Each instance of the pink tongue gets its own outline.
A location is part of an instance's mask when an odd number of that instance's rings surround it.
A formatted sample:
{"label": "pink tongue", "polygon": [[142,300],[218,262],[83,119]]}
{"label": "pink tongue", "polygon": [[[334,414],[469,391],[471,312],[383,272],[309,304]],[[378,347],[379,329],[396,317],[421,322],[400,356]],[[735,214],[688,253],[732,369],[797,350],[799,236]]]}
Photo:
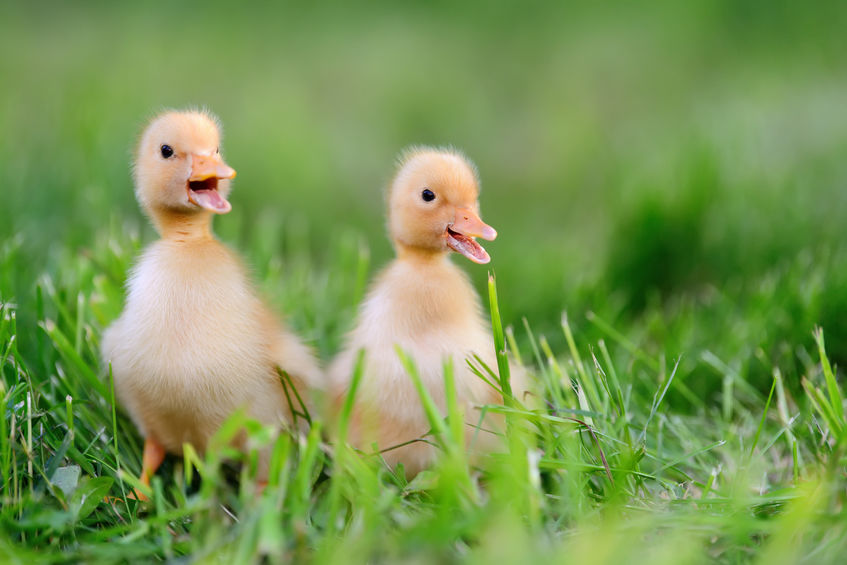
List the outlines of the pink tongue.
{"label": "pink tongue", "polygon": [[454,232],[449,232],[447,239],[447,243],[450,248],[466,257],[472,261],[479,264],[485,264],[490,262],[490,256],[475,240],[462,234]]}
{"label": "pink tongue", "polygon": [[217,190],[206,189],[202,190],[192,190],[191,195],[193,202],[199,206],[218,214],[223,214],[228,213],[231,209],[231,204],[219,194]]}

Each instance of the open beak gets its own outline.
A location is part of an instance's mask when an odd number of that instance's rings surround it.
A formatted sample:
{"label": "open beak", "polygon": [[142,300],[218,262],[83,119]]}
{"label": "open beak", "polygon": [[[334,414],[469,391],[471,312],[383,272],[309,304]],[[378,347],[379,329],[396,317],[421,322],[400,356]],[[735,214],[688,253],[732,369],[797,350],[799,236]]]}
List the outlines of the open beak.
{"label": "open beak", "polygon": [[218,214],[225,214],[231,210],[231,204],[218,192],[218,180],[233,179],[236,175],[235,170],[230,167],[217,155],[210,156],[191,154],[191,173],[187,182],[187,191],[189,201],[198,206]]}
{"label": "open beak", "polygon": [[472,261],[479,264],[485,264],[490,261],[490,257],[483,247],[478,244],[474,238],[478,237],[490,241],[496,239],[497,233],[494,228],[484,223],[476,212],[469,208],[457,208],[454,222],[447,227],[447,245],[453,250],[463,255]]}

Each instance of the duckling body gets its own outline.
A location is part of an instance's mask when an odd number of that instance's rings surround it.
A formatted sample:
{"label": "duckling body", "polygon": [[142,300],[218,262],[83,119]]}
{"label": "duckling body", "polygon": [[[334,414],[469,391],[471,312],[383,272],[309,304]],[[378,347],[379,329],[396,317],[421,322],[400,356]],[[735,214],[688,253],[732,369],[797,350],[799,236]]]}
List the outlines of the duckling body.
{"label": "duckling body", "polygon": [[[398,346],[413,359],[423,383],[442,413],[446,413],[444,382],[444,362],[449,359],[453,366],[457,397],[467,423],[466,440],[474,452],[485,452],[500,441],[490,432],[499,430],[499,418],[489,416],[480,424],[480,405],[502,403],[501,394],[467,368],[466,361],[478,356],[490,367],[496,368],[493,341],[476,293],[465,273],[448,257],[448,249],[463,247],[476,262],[487,262],[487,253],[469,239],[468,232],[492,239],[497,233],[478,218],[476,175],[463,157],[451,151],[419,149],[405,156],[391,188],[389,199],[389,226],[398,256],[377,278],[360,308],[358,320],[345,348],[329,369],[330,383],[338,403],[346,396],[358,350],[365,349],[365,368],[356,399],[349,435],[350,443],[367,449],[375,440],[388,464],[402,463],[411,476],[431,464],[438,450],[422,440],[430,429],[417,390],[395,351]],[[421,199],[423,189],[436,194],[430,202]],[[517,389],[525,389],[522,375],[513,379]],[[447,226],[460,243],[448,242]],[[444,210],[427,205],[439,199]],[[464,236],[451,230],[463,226]]]}
{"label": "duckling body", "polygon": [[226,247],[211,237],[177,240],[167,239],[154,243],[143,255],[131,274],[125,311],[104,336],[103,356],[111,361],[117,396],[145,437],[154,437],[168,452],[181,454],[184,442],[204,451],[209,438],[236,409],[244,408],[251,417],[268,424],[281,423],[289,419],[288,407],[275,366],[279,365],[291,373],[313,379],[315,368],[306,348],[294,337],[277,327],[274,319],[254,293],[239,259]]}
{"label": "duckling body", "polygon": [[[111,367],[117,396],[145,438],[143,482],[147,482],[166,451],[180,455],[186,442],[202,452],[223,421],[237,410],[244,409],[248,415],[268,425],[280,425],[292,418],[277,368],[289,373],[302,396],[320,381],[320,371],[307,347],[277,321],[256,293],[238,256],[211,235],[211,214],[229,212],[228,181],[234,174],[217,155],[217,126],[206,114],[192,113],[169,113],[154,121],[142,137],[136,168],[137,196],[163,237],[145,250],[129,276],[126,303],[122,314],[103,335],[102,360]],[[267,454],[260,454],[260,480],[266,471]],[[180,149],[188,164],[173,160]]]}
{"label": "duckling body", "polygon": [[[363,380],[357,393],[350,438],[352,443],[366,448],[373,439],[384,450],[425,436],[430,427],[422,408],[419,396],[395,349],[397,345],[413,359],[422,381],[438,407],[444,412],[446,404],[444,389],[444,360],[451,359],[453,366],[457,394],[469,424],[478,425],[479,411],[474,407],[501,402],[500,394],[468,369],[464,361],[478,354],[490,368],[495,366],[493,343],[480,314],[479,300],[464,272],[446,257],[422,264],[414,260],[397,260],[383,272],[362,305],[358,324],[349,337],[349,345],[330,368],[332,384],[342,398],[346,393],[358,349],[366,349],[366,361]],[[413,475],[431,464],[438,451],[424,441],[383,452],[384,459],[392,465],[402,462],[407,472]],[[476,447],[489,444],[492,439],[487,432],[480,431],[475,442]]]}

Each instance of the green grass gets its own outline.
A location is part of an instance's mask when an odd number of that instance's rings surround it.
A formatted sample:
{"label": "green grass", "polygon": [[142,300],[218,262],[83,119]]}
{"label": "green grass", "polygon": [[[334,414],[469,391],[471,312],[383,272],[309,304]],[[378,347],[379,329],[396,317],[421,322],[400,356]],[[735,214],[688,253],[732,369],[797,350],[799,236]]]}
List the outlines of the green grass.
{"label": "green grass", "polygon": [[[224,3],[140,5],[6,6],[0,24],[0,182],[0,397],[0,561],[434,562],[840,563],[847,548],[845,504],[847,430],[842,369],[847,361],[847,73],[847,12],[840,3],[659,1],[637,5],[578,7],[561,3],[407,6],[234,8]],[[115,399],[108,373],[98,362],[101,332],[121,312],[126,271],[153,234],[136,209],[128,173],[129,154],[140,125],[157,107],[207,104],[224,119],[226,159],[239,171],[231,214],[216,221],[216,233],[244,255],[264,296],[327,362],[339,349],[369,280],[389,257],[381,190],[399,148],[411,143],[455,144],[466,151],[482,171],[482,215],[501,235],[489,248],[496,291],[485,269],[465,264],[491,314],[495,344],[527,367],[544,394],[485,408],[505,413],[509,432],[502,451],[468,467],[455,403],[441,416],[423,396],[442,457],[438,465],[409,482],[374,456],[322,440],[330,424],[344,437],[349,402],[335,424],[319,420],[304,437],[273,433],[233,415],[209,454],[168,459],[152,485],[150,506],[140,508],[125,497],[140,471],[141,439]],[[255,446],[273,444],[271,483],[256,497],[251,459],[225,449],[227,436],[247,424]],[[499,387],[509,363],[499,354],[496,368],[472,364],[481,377]]]}
{"label": "green grass", "polygon": [[[85,561],[173,558],[184,555],[200,560],[249,561],[266,555],[271,561],[314,560],[319,562],[561,559],[568,562],[604,563],[639,558],[672,563],[704,561],[837,562],[847,547],[843,503],[847,438],[842,389],[827,358],[823,333],[817,330],[810,346],[797,345],[799,371],[772,364],[768,389],[755,388],[711,352],[684,351],[694,368],[652,352],[592,314],[590,321],[603,338],[591,342],[564,321],[561,330],[572,348],[553,353],[544,336],[535,335],[523,359],[544,389],[542,408],[532,410],[522,398],[486,409],[506,413],[510,433],[505,448],[470,469],[462,451],[455,403],[443,422],[428,396],[423,399],[444,455],[438,466],[409,482],[386,467],[378,457],[322,442],[319,422],[308,436],[295,437],[254,426],[254,445],[274,444],[272,485],[257,497],[248,462],[239,468],[239,455],[222,447],[245,421],[236,414],[207,456],[169,461],[154,481],[150,507],[140,508],[132,501],[103,502],[104,495],[124,499],[140,469],[141,443],[130,422],[115,404],[109,380],[99,377],[97,355],[99,334],[121,303],[121,273],[138,246],[119,232],[101,236],[87,257],[65,252],[59,272],[72,274],[60,281],[47,274],[36,287],[44,318],[32,340],[37,365],[20,352],[16,306],[6,303],[1,326],[5,416],[0,435],[4,540],[0,549],[8,560]],[[281,269],[290,299],[280,298],[289,309],[327,278],[356,279],[358,253],[341,240],[329,265],[313,268],[298,282],[295,269]],[[697,372],[714,372],[723,389],[715,398],[700,398],[686,386]],[[481,369],[490,382],[498,383],[498,368]],[[505,344],[503,328],[495,323],[495,342]],[[263,283],[280,281],[270,268]],[[524,329],[514,329],[519,341],[530,336]],[[788,385],[803,377],[801,393]],[[445,372],[446,384],[452,387],[452,371]]]}

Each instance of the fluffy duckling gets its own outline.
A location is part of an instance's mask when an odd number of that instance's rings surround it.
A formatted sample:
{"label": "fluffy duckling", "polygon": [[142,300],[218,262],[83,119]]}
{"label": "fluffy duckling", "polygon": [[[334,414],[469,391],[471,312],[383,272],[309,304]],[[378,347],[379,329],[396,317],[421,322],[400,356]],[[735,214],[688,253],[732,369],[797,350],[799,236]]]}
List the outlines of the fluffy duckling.
{"label": "fluffy duckling", "polygon": [[[242,407],[250,416],[266,424],[276,425],[292,419],[277,367],[290,374],[301,395],[319,383],[320,371],[309,349],[281,325],[258,298],[238,257],[211,234],[212,216],[229,212],[230,180],[237,174],[221,159],[219,126],[215,117],[200,111],[171,111],[154,118],[141,135],[133,170],[137,200],[162,237],[145,250],[130,273],[124,311],[102,336],[103,364],[111,364],[117,395],[145,439],[141,481],[147,485],[167,452],[181,455],[184,442],[201,451],[225,419]],[[267,471],[267,453],[260,455],[259,479],[264,481]]]}
{"label": "fluffy duckling", "polygon": [[[430,428],[414,385],[396,354],[397,345],[413,358],[422,380],[440,409],[445,412],[443,361],[452,357],[458,401],[464,410],[468,442],[477,430],[480,412],[473,407],[502,402],[501,395],[468,369],[465,360],[476,354],[490,367],[496,367],[495,350],[490,330],[483,317],[478,296],[465,273],[447,257],[453,251],[480,265],[490,262],[489,254],[473,238],[496,239],[496,231],[480,219],[478,202],[479,184],[475,168],[462,154],[452,150],[414,148],[403,154],[388,193],[388,229],[398,257],[377,277],[359,311],[358,324],[348,337],[348,345],[328,370],[331,388],[339,404],[348,392],[357,351],[365,348],[365,369],[357,395],[349,432],[351,444],[365,447],[376,441],[388,464],[402,463],[410,476],[432,463],[437,451],[424,441],[389,449],[423,437]],[[472,447],[481,452],[489,448],[495,436],[480,429]],[[526,390],[522,372],[512,377],[515,396]],[[485,418],[482,428],[499,428],[497,418]]]}

